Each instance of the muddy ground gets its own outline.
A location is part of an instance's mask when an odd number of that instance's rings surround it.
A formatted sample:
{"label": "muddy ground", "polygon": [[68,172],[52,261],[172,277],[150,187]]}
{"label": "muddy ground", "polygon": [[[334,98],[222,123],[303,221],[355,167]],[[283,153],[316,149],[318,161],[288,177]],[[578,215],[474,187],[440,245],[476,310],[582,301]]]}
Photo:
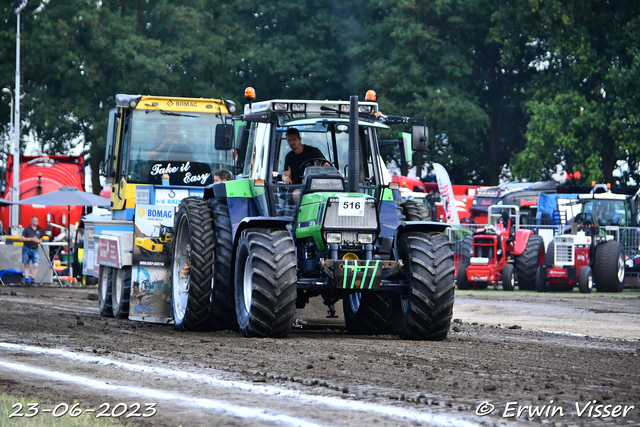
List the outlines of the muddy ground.
{"label": "muddy ground", "polygon": [[[319,303],[298,314],[307,329],[295,329],[287,339],[244,339],[234,332],[180,333],[169,326],[98,317],[97,288],[0,287],[0,391],[49,402],[38,409],[54,409],[58,404],[79,402],[84,409],[105,409],[109,404],[108,420],[127,407],[119,422],[144,426],[231,426],[276,425],[330,426],[533,425],[640,425],[640,291],[628,291],[610,297],[602,294],[511,292],[489,290],[457,293],[452,328],[447,340],[439,342],[406,342],[394,336],[353,336],[345,333],[341,319],[327,321]],[[155,403],[156,407],[147,410],[144,403]],[[42,411],[36,417],[52,416]],[[136,413],[135,402],[143,406]]]}

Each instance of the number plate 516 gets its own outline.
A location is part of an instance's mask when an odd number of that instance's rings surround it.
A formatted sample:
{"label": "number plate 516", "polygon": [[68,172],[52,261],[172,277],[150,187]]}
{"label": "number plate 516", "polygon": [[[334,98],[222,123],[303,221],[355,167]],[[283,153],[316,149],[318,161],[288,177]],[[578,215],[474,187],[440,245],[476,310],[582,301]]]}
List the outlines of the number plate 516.
{"label": "number plate 516", "polygon": [[339,199],[339,205],[338,216],[356,216],[360,217],[364,216],[365,201],[363,198],[351,197],[344,197]]}

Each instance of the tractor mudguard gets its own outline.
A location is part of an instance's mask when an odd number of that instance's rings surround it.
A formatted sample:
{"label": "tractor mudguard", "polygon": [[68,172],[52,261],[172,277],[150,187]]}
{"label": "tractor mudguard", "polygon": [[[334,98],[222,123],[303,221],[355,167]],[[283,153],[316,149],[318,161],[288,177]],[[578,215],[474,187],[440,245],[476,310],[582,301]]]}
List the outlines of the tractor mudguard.
{"label": "tractor mudguard", "polygon": [[[232,231],[234,246],[243,230],[250,228],[275,228],[286,229],[291,234],[291,230],[287,229],[287,226],[293,222],[293,217],[245,217],[238,223],[232,225]],[[293,238],[293,235],[290,236]]]}
{"label": "tractor mudguard", "polygon": [[444,233],[450,225],[446,223],[430,221],[407,221],[400,224],[396,230],[395,241],[398,241],[399,237],[403,234],[407,232],[415,231],[420,232],[440,232]]}
{"label": "tractor mudguard", "polygon": [[521,255],[524,251],[528,243],[529,237],[533,234],[533,230],[524,229],[520,229],[516,231],[514,250],[514,255]]}

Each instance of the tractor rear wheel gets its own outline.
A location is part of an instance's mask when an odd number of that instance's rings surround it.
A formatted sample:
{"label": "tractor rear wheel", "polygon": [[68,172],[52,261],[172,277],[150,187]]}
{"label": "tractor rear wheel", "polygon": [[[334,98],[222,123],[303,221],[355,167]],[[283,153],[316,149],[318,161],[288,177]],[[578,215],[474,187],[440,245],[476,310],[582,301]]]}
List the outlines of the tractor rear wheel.
{"label": "tractor rear wheel", "polygon": [[403,211],[407,221],[427,221],[431,218],[428,210],[425,205],[414,200],[407,200],[401,204]]}
{"label": "tractor rear wheel", "polygon": [[473,241],[472,236],[467,236],[464,240],[462,247],[461,258],[461,262],[462,262],[466,261],[468,266],[470,264],[470,260],[473,255]]}
{"label": "tractor rear wheel", "polygon": [[458,266],[456,279],[457,283],[458,290],[466,290],[471,289],[471,285],[468,281],[466,271],[469,266],[468,261],[461,261]]}
{"label": "tractor rear wheel", "polygon": [[513,291],[515,286],[515,279],[514,268],[512,264],[506,264],[503,269],[502,276],[503,290],[508,291]]}
{"label": "tractor rear wheel", "polygon": [[112,269],[113,268],[101,265],[99,269],[98,296],[100,315],[102,317],[113,317],[112,300]]}
{"label": "tractor rear wheel", "polygon": [[244,230],[240,236],[236,252],[235,275],[234,273],[236,313],[240,332],[246,337],[286,337],[290,332],[295,314],[297,293],[297,267],[294,242],[289,232],[283,229],[268,229],[256,228]]}
{"label": "tractor rear wheel", "polygon": [[400,238],[398,249],[410,279],[410,293],[395,306],[399,336],[404,339],[429,340],[445,340],[449,331],[455,297],[454,292],[455,287],[454,276],[454,256],[449,239],[444,233],[436,232],[429,233],[415,232],[406,232]]}
{"label": "tractor rear wheel", "polygon": [[539,265],[543,264],[545,259],[544,241],[541,236],[531,235],[528,240],[525,248],[522,254],[517,257],[515,267],[518,280],[518,285],[520,290],[531,290],[536,289],[536,276]]}
{"label": "tractor rear wheel", "polygon": [[364,293],[352,293],[343,299],[343,308],[347,330],[350,334],[363,334],[367,335],[388,334],[395,332],[395,326],[393,314],[393,307],[391,298],[385,294],[373,292],[366,292]]}
{"label": "tractor rear wheel", "polygon": [[620,242],[614,241],[608,241],[596,245],[596,252],[594,262],[594,282],[598,292],[622,292],[624,287],[625,267],[625,259],[623,246]]}
{"label": "tractor rear wheel", "polygon": [[555,248],[554,241],[551,241],[548,246],[545,254],[544,263],[546,265],[554,265],[555,261]]}
{"label": "tractor rear wheel", "polygon": [[579,291],[582,293],[591,293],[593,286],[593,277],[591,268],[588,266],[582,266],[579,272],[578,285],[579,283]]}
{"label": "tractor rear wheel", "polygon": [[209,205],[213,219],[214,241],[214,267],[211,304],[209,312],[210,324],[214,330],[238,329],[233,286],[231,281],[232,257],[233,253],[232,232],[229,211],[226,199],[211,199]]}
{"label": "tractor rear wheel", "polygon": [[115,269],[114,273],[115,275],[114,279],[112,282],[112,308],[114,317],[121,319],[128,319],[131,288],[131,266],[127,266],[122,269]]}
{"label": "tractor rear wheel", "polygon": [[175,216],[174,225],[174,232],[175,238],[173,246],[171,300],[174,317],[174,329],[181,331],[201,331],[210,329],[209,318],[209,311],[213,273],[213,247],[214,243],[211,214],[207,201],[197,197],[190,197],[183,199]]}

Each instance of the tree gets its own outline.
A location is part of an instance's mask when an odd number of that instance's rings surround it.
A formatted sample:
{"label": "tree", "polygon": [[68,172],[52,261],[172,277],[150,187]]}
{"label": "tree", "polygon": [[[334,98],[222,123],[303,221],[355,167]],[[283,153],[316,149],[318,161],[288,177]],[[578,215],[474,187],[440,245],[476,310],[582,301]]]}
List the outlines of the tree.
{"label": "tree", "polygon": [[[535,62],[543,70],[535,88],[535,94],[528,107],[531,117],[526,133],[528,143],[526,149],[515,158],[513,172],[518,176],[533,180],[553,174],[558,164],[571,173],[580,170],[586,182],[593,181],[624,185],[629,178],[638,177],[638,102],[635,95],[638,88],[638,56],[636,47],[640,31],[639,20],[640,4],[634,1],[604,2],[593,0],[531,2],[531,11],[539,18],[529,20],[526,30],[530,43],[539,43],[545,45],[545,51]],[[620,166],[619,160],[625,162],[631,168],[619,179],[614,176],[614,170]]]}

